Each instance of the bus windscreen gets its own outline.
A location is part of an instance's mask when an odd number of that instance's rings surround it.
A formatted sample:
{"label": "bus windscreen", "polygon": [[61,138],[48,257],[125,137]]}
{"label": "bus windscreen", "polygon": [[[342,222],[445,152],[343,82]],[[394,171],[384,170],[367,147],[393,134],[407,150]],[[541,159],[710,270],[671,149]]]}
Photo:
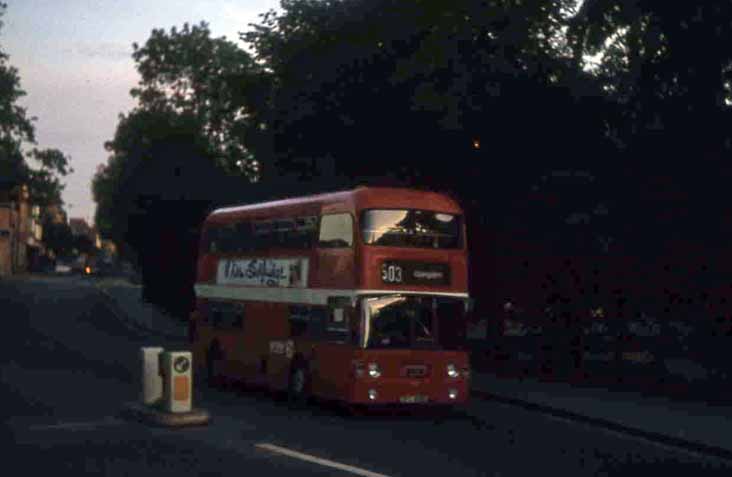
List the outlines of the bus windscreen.
{"label": "bus windscreen", "polygon": [[448,249],[456,249],[461,247],[460,226],[460,217],[456,215],[423,210],[408,209],[396,210],[377,209],[364,211],[362,216],[361,225],[363,240],[366,245],[421,248]]}
{"label": "bus windscreen", "polygon": [[366,301],[367,311],[364,342],[366,348],[420,348],[453,349],[458,348],[462,345],[461,330],[464,325],[464,304],[462,300],[450,298],[422,297],[392,295]]}

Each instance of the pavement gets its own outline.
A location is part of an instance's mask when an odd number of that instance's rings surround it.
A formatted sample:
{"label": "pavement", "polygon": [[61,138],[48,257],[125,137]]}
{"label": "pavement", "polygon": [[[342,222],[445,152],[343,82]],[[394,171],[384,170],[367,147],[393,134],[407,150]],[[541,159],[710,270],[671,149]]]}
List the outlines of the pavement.
{"label": "pavement", "polygon": [[[639,392],[583,387],[557,382],[548,382],[525,377],[500,378],[496,374],[472,372],[473,396],[534,411],[560,419],[569,420],[601,428],[609,432],[629,435],[663,445],[732,460],[732,403],[680,402],[661,397],[650,397]],[[141,287],[121,280],[100,279],[94,284],[116,307],[118,317],[130,326],[172,338],[183,339],[186,335],[186,327],[153,306],[143,303],[141,299]]]}
{"label": "pavement", "polygon": [[622,392],[596,388],[582,388],[565,383],[545,382],[530,378],[504,379],[485,373],[473,373],[473,396],[488,398],[562,418],[581,422],[608,430],[627,434],[672,446],[726,458],[732,458],[732,406],[713,406],[703,403],[677,402],[666,398],[645,396],[639,392]]}
{"label": "pavement", "polygon": [[170,315],[165,313],[154,305],[144,302],[142,295],[142,286],[134,284],[123,278],[99,278],[90,280],[101,293],[108,298],[111,306],[120,320],[130,327],[146,330],[171,339],[185,339],[187,335],[187,325],[181,323]]}

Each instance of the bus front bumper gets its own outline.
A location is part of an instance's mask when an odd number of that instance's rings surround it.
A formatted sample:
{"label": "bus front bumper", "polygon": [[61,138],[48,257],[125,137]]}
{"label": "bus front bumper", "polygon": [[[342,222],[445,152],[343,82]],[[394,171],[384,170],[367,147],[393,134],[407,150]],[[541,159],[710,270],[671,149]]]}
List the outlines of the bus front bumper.
{"label": "bus front bumper", "polygon": [[459,405],[467,403],[469,396],[469,381],[464,379],[434,383],[435,382],[407,379],[362,379],[354,382],[351,389],[350,402],[355,404],[372,405]]}

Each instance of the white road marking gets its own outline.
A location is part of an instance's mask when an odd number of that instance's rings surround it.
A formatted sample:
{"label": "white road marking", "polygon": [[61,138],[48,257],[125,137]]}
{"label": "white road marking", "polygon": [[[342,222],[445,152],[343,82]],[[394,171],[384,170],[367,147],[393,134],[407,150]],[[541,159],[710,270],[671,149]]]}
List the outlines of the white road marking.
{"label": "white road marking", "polygon": [[79,422],[60,423],[48,425],[40,425],[30,426],[29,430],[33,431],[48,430],[68,430],[72,431],[79,430],[91,429],[108,426],[115,426],[123,424],[125,422],[118,419],[112,418],[107,418],[99,421]]}
{"label": "white road marking", "polygon": [[295,451],[282,447],[266,443],[255,444],[255,447],[309,462],[318,464],[324,466],[341,470],[365,477],[389,477],[384,474],[377,473],[356,467],[340,463],[303,453]]}

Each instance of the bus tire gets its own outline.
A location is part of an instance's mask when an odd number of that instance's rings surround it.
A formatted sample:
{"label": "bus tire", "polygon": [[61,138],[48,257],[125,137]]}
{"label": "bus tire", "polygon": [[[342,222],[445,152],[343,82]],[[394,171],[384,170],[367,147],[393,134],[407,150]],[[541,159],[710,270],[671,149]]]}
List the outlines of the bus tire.
{"label": "bus tire", "polygon": [[287,390],[288,400],[289,403],[294,406],[299,407],[306,405],[310,398],[310,390],[311,382],[309,370],[305,361],[299,360],[294,363],[290,371]]}
{"label": "bus tire", "polygon": [[219,387],[222,383],[222,377],[220,373],[220,364],[223,359],[223,353],[217,343],[213,343],[206,352],[206,365],[205,369],[206,375],[206,381],[209,387]]}

